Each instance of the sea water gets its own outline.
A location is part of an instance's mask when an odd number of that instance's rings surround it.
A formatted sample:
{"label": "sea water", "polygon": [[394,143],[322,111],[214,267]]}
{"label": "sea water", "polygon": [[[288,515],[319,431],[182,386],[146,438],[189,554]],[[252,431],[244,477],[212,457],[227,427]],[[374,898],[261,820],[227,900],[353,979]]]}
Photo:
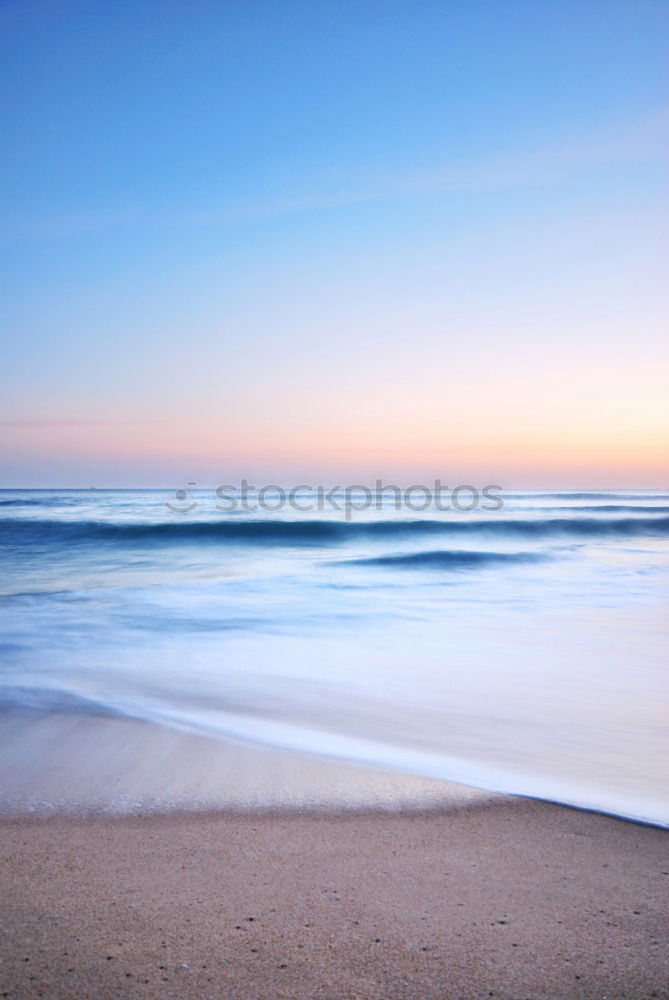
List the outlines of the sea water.
{"label": "sea water", "polygon": [[[404,804],[454,782],[491,792],[529,795],[669,826],[667,706],[667,585],[669,574],[669,494],[656,491],[505,491],[500,509],[410,511],[387,497],[367,510],[223,510],[213,490],[190,491],[187,502],[174,502],[173,490],[6,490],[0,492],[0,609],[2,670],[0,676],[0,808],[58,808],[70,803],[135,808],[142,803],[187,806],[327,801],[327,787],[336,788],[336,803],[398,800]],[[365,768],[390,777],[360,789]]]}

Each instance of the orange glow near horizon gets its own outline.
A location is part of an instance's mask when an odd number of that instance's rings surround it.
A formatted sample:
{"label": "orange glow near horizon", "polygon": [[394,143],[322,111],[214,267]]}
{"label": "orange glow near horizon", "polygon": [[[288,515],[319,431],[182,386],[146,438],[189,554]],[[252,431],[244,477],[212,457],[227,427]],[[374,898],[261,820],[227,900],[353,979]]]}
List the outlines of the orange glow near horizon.
{"label": "orange glow near horizon", "polygon": [[555,408],[517,405],[463,412],[456,401],[449,406],[417,404],[413,412],[373,412],[367,399],[367,413],[354,406],[348,411],[297,414],[285,410],[273,419],[260,411],[246,419],[222,421],[219,417],[126,422],[39,423],[3,428],[9,468],[13,457],[32,460],[36,469],[45,468],[44,477],[27,485],[51,485],[48,469],[56,455],[63,472],[57,477],[59,486],[103,479],[105,485],[151,485],[191,479],[219,482],[222,478],[261,477],[282,482],[298,478],[328,482],[344,477],[370,482],[380,475],[401,481],[456,477],[458,481],[493,482],[528,485],[632,485],[651,488],[669,481],[669,437],[649,404],[616,414],[617,419],[585,415],[576,405],[570,413],[559,414]]}

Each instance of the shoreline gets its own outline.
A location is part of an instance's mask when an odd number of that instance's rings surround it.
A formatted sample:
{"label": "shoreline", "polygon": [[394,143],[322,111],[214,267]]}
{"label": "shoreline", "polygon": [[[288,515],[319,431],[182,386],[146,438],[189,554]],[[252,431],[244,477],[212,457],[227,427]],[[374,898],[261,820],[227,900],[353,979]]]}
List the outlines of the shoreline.
{"label": "shoreline", "polygon": [[669,959],[663,954],[669,897],[669,840],[664,829],[531,799],[508,799],[418,810],[269,810],[103,816],[8,817],[0,819],[3,935],[0,994],[16,1000],[41,996],[68,1000],[84,996],[144,998],[312,998],[375,1000],[497,997],[506,1000],[535,997],[628,1000],[669,997]]}
{"label": "shoreline", "polygon": [[[247,805],[243,804],[199,807],[187,805],[139,807],[133,811],[115,812],[105,806],[64,810],[56,809],[0,809],[0,827],[44,825],[52,824],[123,823],[127,821],[142,821],[234,820],[238,821],[308,819],[319,820],[371,820],[376,816],[401,818],[446,816],[450,813],[490,806],[516,806],[520,808],[523,804],[552,807],[577,814],[599,817],[619,823],[669,834],[669,826],[660,823],[536,796],[508,794],[463,786],[463,797],[461,801],[403,801],[399,803],[359,804],[343,805],[339,803]],[[474,793],[470,799],[464,798],[468,792]]]}
{"label": "shoreline", "polygon": [[668,830],[669,818],[666,801],[649,799],[649,787],[658,788],[659,775],[647,775],[645,790],[623,786],[624,797],[610,789],[598,792],[573,780],[556,780],[555,775],[509,773],[506,780],[489,781],[489,763],[484,760],[455,761],[450,776],[338,755],[335,750],[321,753],[275,747],[173,727],[156,722],[129,717],[41,711],[18,712],[0,710],[0,819],[21,816],[119,816],[233,812],[294,811],[390,812],[445,808],[520,798],[551,803]]}

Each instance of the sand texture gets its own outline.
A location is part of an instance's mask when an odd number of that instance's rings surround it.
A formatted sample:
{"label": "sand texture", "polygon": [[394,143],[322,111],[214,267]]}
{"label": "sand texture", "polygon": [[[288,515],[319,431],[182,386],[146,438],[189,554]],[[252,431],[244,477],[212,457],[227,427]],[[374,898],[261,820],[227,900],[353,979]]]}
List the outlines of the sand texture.
{"label": "sand texture", "polygon": [[2,997],[101,998],[376,998],[639,998],[669,997],[669,963],[666,950],[669,877],[669,840],[666,831],[538,802],[518,800],[429,812],[360,814],[186,814],[117,818],[10,819],[2,823]]}

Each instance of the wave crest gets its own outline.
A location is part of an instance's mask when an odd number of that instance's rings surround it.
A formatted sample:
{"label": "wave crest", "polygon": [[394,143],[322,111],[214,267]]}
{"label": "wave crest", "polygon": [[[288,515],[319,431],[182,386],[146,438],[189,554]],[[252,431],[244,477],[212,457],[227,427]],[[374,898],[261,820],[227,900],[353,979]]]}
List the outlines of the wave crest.
{"label": "wave crest", "polygon": [[537,539],[555,537],[595,538],[669,534],[669,515],[618,518],[562,517],[536,519],[446,520],[429,519],[408,521],[394,520],[377,521],[265,520],[149,523],[143,522],[66,521],[51,519],[30,519],[8,518],[0,519],[0,542],[6,544],[48,544],[56,542],[80,544],[129,543],[134,545],[175,544],[204,540],[213,542],[264,545],[320,546],[340,543],[358,537],[415,537],[440,535],[454,537],[494,536],[511,539]]}

